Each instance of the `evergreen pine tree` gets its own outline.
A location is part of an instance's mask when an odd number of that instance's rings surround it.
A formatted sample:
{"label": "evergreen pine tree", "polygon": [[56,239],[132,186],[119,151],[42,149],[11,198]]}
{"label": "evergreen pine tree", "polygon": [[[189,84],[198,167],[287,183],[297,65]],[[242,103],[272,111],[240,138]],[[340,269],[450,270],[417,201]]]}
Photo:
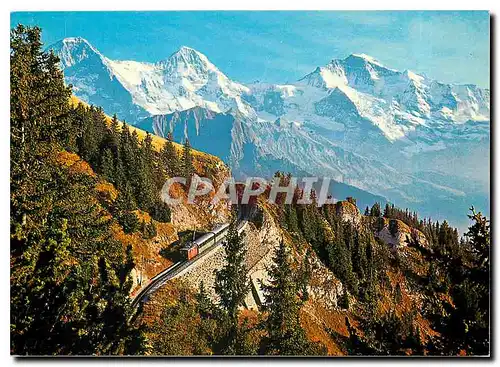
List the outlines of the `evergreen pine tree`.
{"label": "evergreen pine tree", "polygon": [[155,158],[152,146],[152,137],[148,132],[146,137],[142,143],[140,153],[140,164],[137,168],[137,175],[138,179],[136,182],[136,195],[137,202],[140,208],[147,211],[151,209],[159,196],[159,192],[157,192],[155,185],[155,164],[154,166]]}
{"label": "evergreen pine tree", "polygon": [[278,355],[294,355],[299,356],[311,354],[320,354],[321,350],[318,346],[308,341],[300,324],[299,316],[299,312],[302,302],[299,295],[299,290],[294,280],[289,257],[285,244],[282,240],[273,257],[273,264],[269,270],[269,284],[262,284],[265,297],[265,310],[269,313],[264,325],[269,336],[263,340],[263,350],[265,354]]}
{"label": "evergreen pine tree", "polygon": [[391,216],[391,211],[390,207],[388,203],[386,203],[384,210],[383,216],[387,218],[390,218]]}
{"label": "evergreen pine tree", "polygon": [[241,236],[238,234],[236,218],[234,218],[229,227],[224,246],[226,255],[226,262],[224,267],[216,272],[215,292],[219,296],[222,313],[220,322],[225,335],[224,340],[225,345],[222,354],[238,354],[241,352],[240,345],[241,337],[238,326],[238,308],[244,304],[244,300],[249,290],[249,286],[246,271],[245,261],[246,251]]}
{"label": "evergreen pine tree", "polygon": [[188,139],[186,138],[183,148],[182,155],[182,171],[183,177],[184,177],[189,181],[193,173],[195,173],[193,164],[193,160],[191,151],[191,147]]}
{"label": "evergreen pine tree", "polygon": [[180,174],[181,172],[179,159],[176,148],[174,147],[172,134],[173,133],[169,132],[165,143],[160,152],[160,160],[165,170],[167,176],[171,177],[175,177],[175,176]]}
{"label": "evergreen pine tree", "polygon": [[[69,153],[61,151],[68,146],[68,131],[77,132],[76,148],[99,166],[98,153],[101,140],[96,132],[101,128],[101,110],[79,107],[71,111],[69,103],[70,89],[65,86],[58,59],[54,54],[43,52],[39,28],[19,26],[11,32],[11,285],[11,350],[13,354],[49,355],[54,354],[123,354],[140,352],[143,344],[141,331],[126,321],[133,316],[129,309],[130,272],[122,246],[111,239],[109,216],[96,202],[96,176],[69,169],[60,161]],[[84,123],[95,119],[97,123],[87,130]]]}
{"label": "evergreen pine tree", "polygon": [[110,182],[113,183],[115,182],[115,175],[114,171],[115,171],[114,157],[112,152],[111,149],[106,148],[103,152],[101,159],[100,170],[100,172],[105,179]]}
{"label": "evergreen pine tree", "polygon": [[342,309],[349,310],[349,306],[350,306],[349,302],[349,298],[348,293],[344,288],[343,291],[339,300],[339,305]]}
{"label": "evergreen pine tree", "polygon": [[214,306],[208,295],[203,281],[201,281],[200,284],[198,293],[196,294],[197,308],[197,309],[199,313],[202,318],[206,318],[213,314]]}
{"label": "evergreen pine tree", "polygon": [[300,286],[300,294],[301,300],[305,302],[309,299],[309,293],[308,289],[309,285],[312,275],[312,270],[311,259],[312,255],[310,247],[308,248],[303,259],[302,260],[301,267],[299,272],[297,284],[301,285]]}
{"label": "evergreen pine tree", "polygon": [[53,147],[53,143],[65,139],[68,122],[67,117],[69,109],[68,102],[71,92],[64,84],[58,58],[52,53],[42,51],[41,29],[37,27],[26,27],[19,25],[11,31],[10,46],[10,100],[11,152],[11,217],[25,223],[30,209],[30,197],[36,196],[38,191],[34,186],[37,176],[42,175],[41,168],[44,158]]}
{"label": "evergreen pine tree", "polygon": [[380,204],[377,201],[372,207],[370,211],[370,215],[372,216],[379,217],[381,214]]}

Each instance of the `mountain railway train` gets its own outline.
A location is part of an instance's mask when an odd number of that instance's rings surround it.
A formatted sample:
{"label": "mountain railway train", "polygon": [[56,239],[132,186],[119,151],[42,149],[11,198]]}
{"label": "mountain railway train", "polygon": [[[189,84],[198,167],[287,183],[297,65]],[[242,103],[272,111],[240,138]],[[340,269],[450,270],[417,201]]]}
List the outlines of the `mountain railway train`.
{"label": "mountain railway train", "polygon": [[213,230],[205,234],[199,238],[193,241],[187,242],[180,250],[182,257],[186,260],[190,260],[194,258],[208,248],[216,243],[221,239],[224,238],[228,230],[229,224],[228,223],[216,226]]}

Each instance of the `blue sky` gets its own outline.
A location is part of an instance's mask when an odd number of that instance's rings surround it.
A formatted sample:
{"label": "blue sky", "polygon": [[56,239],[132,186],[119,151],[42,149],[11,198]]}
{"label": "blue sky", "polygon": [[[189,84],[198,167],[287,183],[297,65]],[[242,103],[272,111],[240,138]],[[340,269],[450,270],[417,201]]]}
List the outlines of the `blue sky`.
{"label": "blue sky", "polygon": [[81,36],[85,38],[110,59],[156,62],[166,58],[183,45],[193,47],[203,53],[229,77],[240,82],[250,82],[259,80],[276,83],[284,83],[294,81],[334,58],[343,58],[352,53],[363,53],[373,56],[387,66],[401,70],[408,69],[425,74],[430,77],[445,82],[472,83],[489,88],[489,16],[487,12],[412,12],[406,11],[388,12],[200,12],[51,12],[11,13],[11,27],[18,23],[38,25],[42,27],[44,43],[49,44],[65,37]]}

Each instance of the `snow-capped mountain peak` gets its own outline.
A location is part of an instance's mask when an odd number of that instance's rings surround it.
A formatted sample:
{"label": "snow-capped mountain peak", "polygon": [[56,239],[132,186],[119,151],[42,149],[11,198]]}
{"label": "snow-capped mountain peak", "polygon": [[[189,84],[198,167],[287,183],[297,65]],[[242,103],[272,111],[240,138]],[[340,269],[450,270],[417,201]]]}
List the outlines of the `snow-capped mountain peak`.
{"label": "snow-capped mountain peak", "polygon": [[51,47],[59,54],[67,79],[81,91],[85,91],[84,99],[90,101],[95,89],[109,89],[108,84],[112,85],[113,93],[109,91],[103,94],[113,99],[114,110],[118,102],[113,96],[119,94],[129,95],[132,106],[123,106],[124,118],[133,121],[145,114],[157,115],[171,113],[197,107],[224,113],[237,111],[247,117],[254,117],[258,120],[273,121],[281,117],[301,124],[308,123],[330,126],[338,124],[353,126],[362,123],[369,123],[380,131],[390,141],[406,138],[419,126],[465,123],[469,121],[484,121],[489,119],[489,91],[474,86],[439,83],[409,70],[399,71],[385,66],[374,57],[361,53],[354,53],[342,59],[334,59],[325,65],[321,66],[291,85],[273,85],[261,83],[246,86],[230,79],[202,53],[188,46],[181,47],[164,60],[154,63],[112,60],[104,56],[87,41],[81,38],[68,38]]}
{"label": "snow-capped mountain peak", "polygon": [[165,73],[170,74],[178,74],[182,76],[199,78],[205,76],[210,72],[217,72],[218,70],[216,66],[211,63],[205,55],[192,48],[183,45],[179,50],[175,52],[167,59],[158,63],[159,66],[164,69]]}
{"label": "snow-capped mountain peak", "polygon": [[391,74],[399,72],[394,69],[388,67],[384,65],[378,60],[374,57],[363,53],[354,53],[343,59],[332,60],[332,63],[338,62],[342,64],[346,69],[360,69],[375,70],[382,74]]}
{"label": "snow-capped mountain peak", "polygon": [[202,63],[206,65],[210,65],[211,67],[216,68],[208,59],[204,54],[191,47],[183,45],[176,51],[169,56],[167,60],[179,60],[181,59],[187,63],[195,64],[198,63]]}
{"label": "snow-capped mountain peak", "polygon": [[102,56],[97,49],[92,46],[87,40],[81,37],[69,37],[62,40],[51,46],[55,53],[59,55],[63,69],[72,66],[90,58],[102,58]]}
{"label": "snow-capped mountain peak", "polygon": [[[114,84],[113,88],[120,90],[112,93],[126,93],[131,97],[134,108],[130,108],[123,118],[133,120],[144,116],[144,110],[153,115],[170,113],[199,106],[217,112],[225,112],[231,109],[238,109],[243,115],[252,115],[251,109],[246,102],[240,98],[243,93],[248,92],[248,88],[232,81],[215,66],[204,54],[190,47],[183,46],[164,60],[154,63],[149,63],[133,61],[119,61],[110,59],[104,56],[85,39],[66,39],[50,47],[61,57],[62,68],[66,70],[66,75],[85,73],[84,70],[92,71],[101,70],[99,77],[100,83],[95,82],[96,76],[92,77],[93,82],[89,85],[79,80],[77,89],[86,90],[88,94],[92,94],[93,89],[100,84],[109,84],[109,79]],[[68,77],[75,86],[75,81],[72,75]],[[90,101],[90,96],[85,95],[82,99]]]}
{"label": "snow-capped mountain peak", "polygon": [[351,58],[352,59],[361,59],[372,64],[379,65],[377,66],[384,67],[380,62],[373,57],[369,55],[363,53],[357,54],[358,53],[354,53],[350,55],[345,59],[347,60]]}

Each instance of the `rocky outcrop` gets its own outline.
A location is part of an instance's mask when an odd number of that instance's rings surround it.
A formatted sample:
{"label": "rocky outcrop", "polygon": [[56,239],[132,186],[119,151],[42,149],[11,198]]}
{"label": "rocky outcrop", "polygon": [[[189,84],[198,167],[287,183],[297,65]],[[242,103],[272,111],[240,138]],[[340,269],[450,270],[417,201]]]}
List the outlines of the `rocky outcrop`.
{"label": "rocky outcrop", "polygon": [[[220,161],[216,161],[213,166],[209,175],[213,178],[214,189],[206,195],[197,196],[192,204],[187,202],[187,196],[188,188],[183,187],[178,184],[173,184],[169,192],[172,197],[182,199],[179,204],[171,206],[171,217],[172,223],[178,231],[199,228],[212,228],[214,224],[225,223],[229,221],[230,215],[230,211],[226,201],[221,200],[214,204],[212,202],[217,190],[222,182],[230,176],[230,173],[225,165]],[[192,179],[197,181],[201,177],[195,174]]]}
{"label": "rocky outcrop", "polygon": [[343,291],[343,285],[328,268],[327,269],[315,255],[311,260],[312,270],[313,268],[310,284],[308,288],[309,296],[312,301],[321,303],[327,308],[331,308],[335,309],[338,308],[338,301]]}
{"label": "rocky outcrop", "polygon": [[343,221],[348,221],[358,226],[361,221],[362,216],[357,206],[352,203],[348,201],[339,201],[333,205],[335,205],[336,212],[338,216],[342,217]]}
{"label": "rocky outcrop", "polygon": [[407,245],[407,239],[416,238],[419,242],[421,246],[428,247],[428,241],[423,233],[419,230],[409,226],[399,219],[390,219],[383,217],[374,217],[362,215],[356,205],[348,201],[340,201],[335,204],[336,214],[340,216],[344,221],[348,221],[357,226],[365,224],[371,228],[376,238],[378,238],[394,248],[400,248]]}
{"label": "rocky outcrop", "polygon": [[375,230],[374,233],[376,237],[395,248],[401,248],[407,245],[409,239],[416,237],[421,246],[428,247],[428,241],[424,234],[418,229],[410,227],[400,220],[396,219],[389,219],[382,217],[372,219],[378,221],[374,225]]}
{"label": "rocky outcrop", "polygon": [[[274,251],[278,247],[281,240],[289,241],[283,235],[275,214],[271,208],[267,208],[263,213],[262,225],[258,229],[253,223],[249,222],[244,232],[242,233],[247,253],[246,260],[250,290],[245,299],[245,306],[250,309],[258,310],[265,301],[262,285],[267,282],[269,276],[267,271],[273,264]],[[308,290],[312,302],[318,302],[330,309],[336,309],[339,298],[343,291],[343,285],[333,274],[329,269],[324,266],[314,253],[306,260],[304,258],[305,251],[301,250],[299,254],[296,249],[290,248],[294,254],[294,260],[298,265],[303,261],[309,261],[312,269],[312,275]],[[225,251],[223,246],[219,246],[202,257],[180,274],[179,278],[184,280],[196,290],[202,280],[210,297],[215,301],[218,300],[214,290],[215,280],[215,272],[225,266]],[[342,202],[336,205],[339,214],[356,223],[360,223],[361,217],[358,210],[352,203]]]}

